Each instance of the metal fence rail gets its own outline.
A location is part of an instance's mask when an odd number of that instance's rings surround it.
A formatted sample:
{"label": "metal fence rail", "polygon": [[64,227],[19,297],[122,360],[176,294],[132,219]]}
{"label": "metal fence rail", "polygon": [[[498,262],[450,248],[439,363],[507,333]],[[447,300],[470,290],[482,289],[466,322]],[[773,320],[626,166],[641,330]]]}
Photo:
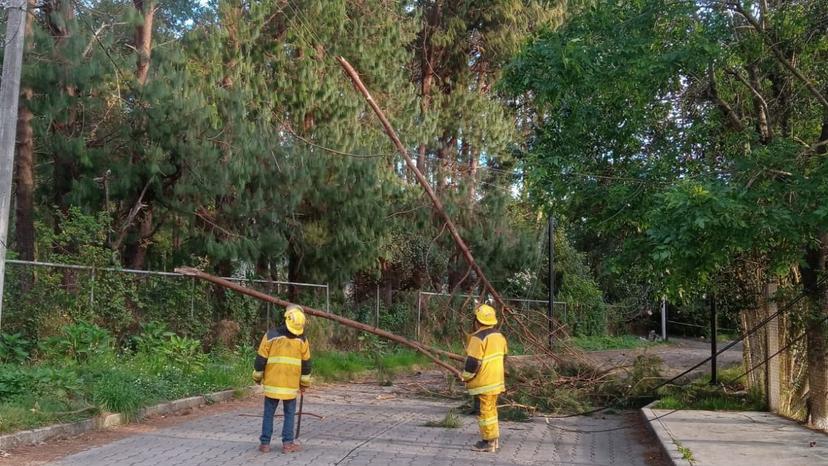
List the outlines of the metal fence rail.
{"label": "metal fence rail", "polygon": [[[23,268],[81,271],[88,275],[76,276],[70,284],[61,282],[62,276],[52,273],[39,280],[40,291],[31,294],[20,287],[20,276],[16,277],[17,289],[13,286],[7,290],[18,301],[5,313],[16,323],[26,311],[43,309],[38,318],[61,308],[81,315],[99,312],[109,312],[108,316],[117,316],[123,309],[140,309],[137,319],[162,319],[171,323],[182,322],[183,331],[205,331],[204,326],[217,323],[198,316],[206,310],[213,309],[216,303],[211,297],[208,286],[201,284],[193,277],[173,272],[36,261],[8,260],[7,274],[18,273]],[[284,281],[235,276],[223,278],[231,281],[259,286],[260,290],[269,294],[281,294],[286,287],[297,287],[324,292],[324,309],[382,327],[419,340],[428,337],[422,333],[429,325],[428,305],[440,305],[441,301],[430,302],[429,297],[472,299],[480,297],[472,294],[454,294],[417,290],[391,290],[391,294],[381,296],[380,287],[361,300],[347,298],[337,301],[338,312],[332,309],[330,285],[326,284]],[[547,300],[515,297],[504,300],[515,305],[517,310],[539,323],[548,322],[545,312],[538,309],[547,305]],[[578,319],[578,303],[555,301],[558,318],[565,324],[571,324],[570,319]],[[260,304],[259,319],[266,317],[267,326],[275,321],[270,304]],[[453,322],[458,322],[457,303],[442,303],[452,309],[442,319],[451,318]],[[249,320],[254,317],[248,305],[239,315]],[[149,278],[145,281],[118,278],[119,274]],[[309,297],[319,303],[323,297],[315,292]],[[0,313],[0,330],[2,330],[4,314]],[[163,280],[150,280],[149,277],[157,277]],[[53,292],[49,286],[58,286]],[[195,323],[187,323],[187,317]]]}
{"label": "metal fence rail", "polygon": [[[99,267],[86,265],[33,261],[16,260],[8,259],[5,264],[22,267],[32,267],[52,269],[77,270],[89,272],[90,276],[89,297],[89,305],[93,306],[95,302],[95,287],[96,279],[100,273],[113,273],[154,277],[166,277],[170,279],[185,279],[191,281],[190,304],[190,316],[193,317],[195,312],[195,278],[174,272],[143,270],[113,267]],[[292,286],[319,289],[324,289],[325,295],[325,310],[330,313],[330,288],[328,284],[282,281],[252,278],[232,277],[221,277],[231,281],[242,283],[252,283],[270,286]],[[3,318],[3,310],[0,308],[0,330],[2,330]],[[270,319],[270,309],[268,305],[268,319]]]}

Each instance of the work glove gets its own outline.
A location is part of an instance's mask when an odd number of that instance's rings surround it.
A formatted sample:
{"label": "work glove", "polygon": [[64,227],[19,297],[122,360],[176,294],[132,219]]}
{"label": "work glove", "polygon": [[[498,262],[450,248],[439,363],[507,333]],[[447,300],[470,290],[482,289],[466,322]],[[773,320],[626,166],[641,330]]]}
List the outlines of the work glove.
{"label": "work glove", "polygon": [[311,379],[310,375],[302,375],[300,378],[300,389],[303,391],[311,385]]}
{"label": "work glove", "polygon": [[261,384],[263,377],[263,371],[257,371],[253,370],[252,377],[253,381],[257,384]]}

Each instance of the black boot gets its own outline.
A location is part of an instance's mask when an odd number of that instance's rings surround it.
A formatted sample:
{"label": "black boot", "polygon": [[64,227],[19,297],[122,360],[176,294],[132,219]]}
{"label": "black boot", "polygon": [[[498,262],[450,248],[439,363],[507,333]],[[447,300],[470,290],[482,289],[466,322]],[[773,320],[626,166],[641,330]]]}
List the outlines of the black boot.
{"label": "black boot", "polygon": [[478,441],[471,449],[475,451],[484,452],[495,453],[499,447],[498,439],[494,439],[489,441],[485,440]]}

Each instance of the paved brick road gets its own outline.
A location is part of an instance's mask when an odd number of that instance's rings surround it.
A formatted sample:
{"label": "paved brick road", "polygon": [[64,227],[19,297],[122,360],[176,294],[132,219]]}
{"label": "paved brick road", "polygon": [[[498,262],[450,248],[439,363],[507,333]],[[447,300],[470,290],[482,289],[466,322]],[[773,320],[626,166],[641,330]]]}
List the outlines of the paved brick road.
{"label": "paved brick road", "polygon": [[[301,439],[306,451],[288,456],[280,454],[276,447],[271,454],[260,454],[256,449],[260,425],[259,410],[247,409],[206,416],[165,429],[133,436],[66,457],[55,465],[151,465],[155,466],[288,464],[295,465],[465,465],[548,464],[571,465],[633,465],[662,464],[653,439],[644,432],[637,415],[615,415],[604,418],[576,418],[556,421],[556,425],[566,429],[603,429],[632,424],[632,429],[594,434],[575,433],[551,428],[542,420],[525,423],[501,423],[501,451],[496,455],[476,453],[467,448],[477,439],[476,418],[463,415],[463,427],[458,429],[429,428],[422,425],[429,420],[439,420],[455,403],[402,397],[391,398],[389,390],[371,386],[345,385],[307,393],[304,410],[325,416],[323,421],[307,416],[303,419]],[[274,447],[279,446],[280,419],[277,418]]]}

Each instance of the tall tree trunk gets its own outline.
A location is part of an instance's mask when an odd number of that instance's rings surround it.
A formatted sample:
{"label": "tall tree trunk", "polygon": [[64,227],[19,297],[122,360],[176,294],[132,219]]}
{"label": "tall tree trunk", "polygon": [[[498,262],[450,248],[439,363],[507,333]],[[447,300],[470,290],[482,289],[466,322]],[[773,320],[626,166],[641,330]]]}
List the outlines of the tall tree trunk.
{"label": "tall tree trunk", "polygon": [[[805,252],[805,266],[799,266],[803,284],[808,297],[810,311],[807,321],[808,329],[806,339],[808,370],[808,422],[817,429],[828,430],[828,324],[824,319],[828,318],[828,286],[819,284],[820,279],[825,278],[828,271],[828,232],[822,232],[818,245],[809,245]],[[820,137],[818,142],[828,140],[828,110],[824,110]],[[815,151],[818,156],[824,156],[828,151],[828,145],[819,145]]]}
{"label": "tall tree trunk", "polygon": [[[152,42],[153,22],[155,11],[155,5],[153,0],[133,0],[134,8],[143,16],[143,21],[135,29],[134,45],[137,53],[136,78],[142,87],[147,81],[150,62]],[[124,252],[125,264],[129,267],[135,269],[141,269],[145,267],[150,240],[154,233],[152,195],[148,193],[143,199],[146,207],[137,225],[137,231],[132,242],[128,244]],[[128,203],[127,208],[131,208],[134,203]],[[144,161],[136,160],[140,164]],[[141,199],[139,194],[137,199]]]}
{"label": "tall tree trunk", "polygon": [[[433,76],[433,69],[428,65],[425,67],[422,85],[421,110],[424,119],[429,107],[429,98]],[[427,146],[425,143],[421,143],[418,148],[417,163],[417,168],[423,173],[427,173],[427,162],[426,158]]]}
{"label": "tall tree trunk", "polygon": [[125,252],[125,263],[128,268],[140,270],[146,268],[146,262],[148,247],[150,240],[153,235],[153,212],[151,206],[148,206],[139,220],[138,225],[137,238],[129,243]]}
{"label": "tall tree trunk", "polygon": [[150,62],[152,42],[152,30],[155,11],[155,6],[153,0],[133,0],[134,7],[143,17],[142,23],[136,26],[135,35],[135,48],[137,52],[137,59],[136,78],[141,85],[145,84],[148,74]]}
{"label": "tall tree trunk", "polygon": [[[421,35],[422,51],[420,67],[421,71],[421,110],[424,119],[430,107],[430,101],[434,75],[433,61],[434,59],[434,48],[431,42],[431,31],[434,30],[439,19],[439,2],[435,2],[426,16]],[[417,168],[423,173],[428,173],[426,155],[427,149],[427,145],[423,143],[418,147]]]}
{"label": "tall tree trunk", "polygon": [[[34,201],[34,150],[33,133],[31,125],[32,113],[28,108],[27,102],[23,101],[19,107],[18,116],[17,150],[16,167],[16,213],[15,234],[17,250],[22,260],[34,260],[35,254],[35,236],[33,215]],[[31,89],[25,89],[25,95],[31,96]]]}
{"label": "tall tree trunk", "polygon": [[[288,261],[288,281],[293,283],[300,282],[302,278],[300,273],[301,261],[301,256],[297,249],[293,239],[290,239],[288,243],[289,254]],[[291,284],[288,291],[288,297],[291,302],[296,302],[298,297],[298,286]]]}
{"label": "tall tree trunk", "polygon": [[825,276],[828,257],[828,234],[822,234],[820,238],[820,244],[809,246],[806,252],[806,267],[802,269],[803,282],[809,299],[810,312],[808,317],[807,346],[808,376],[809,391],[808,402],[810,414],[810,424],[817,429],[828,430],[828,324],[825,320],[828,316],[828,287],[819,284],[819,280]]}
{"label": "tall tree trunk", "polygon": [[[21,91],[21,98],[18,111],[16,154],[15,188],[16,196],[15,207],[16,211],[15,230],[15,236],[16,248],[21,259],[30,261],[35,259],[34,201],[34,171],[35,161],[33,133],[31,122],[33,115],[29,106],[33,91],[28,87],[24,87]],[[32,49],[32,31],[34,12],[36,5],[35,0],[28,0],[28,8],[31,13],[26,16],[25,37],[25,46],[27,52]],[[25,291],[29,289],[34,277],[31,272],[24,276],[22,285]]]}
{"label": "tall tree trunk", "polygon": [[817,144],[821,144],[817,147],[816,152],[817,154],[824,155],[828,152],[828,111],[823,112],[823,119],[820,137],[818,142],[817,140]]}
{"label": "tall tree trunk", "polygon": [[[213,298],[216,305],[212,321],[217,322],[225,319],[229,319],[232,315],[232,309],[229,308],[227,301],[227,290],[223,287],[217,285],[212,287]],[[216,273],[222,277],[230,277],[233,272],[232,262],[224,258],[216,264]]]}
{"label": "tall tree trunk", "polygon": [[[53,0],[43,4],[45,23],[55,43],[53,52],[54,58],[61,68],[59,72],[65,76],[69,73],[68,66],[69,60],[65,60],[62,56],[65,51],[66,42],[73,32],[70,28],[74,26],[75,12],[71,3],[67,0]],[[73,154],[67,154],[63,149],[56,149],[52,154],[52,190],[51,194],[53,205],[57,207],[63,215],[67,215],[69,211],[69,196],[71,192],[74,180],[78,177],[78,165]],[[63,114],[53,120],[49,129],[53,137],[61,139],[70,137],[76,132],[77,118],[76,105],[74,100],[77,90],[65,82],[60,82],[60,91],[68,103]],[[77,271],[70,269],[64,269],[62,279],[62,284],[65,290],[74,290],[77,286]],[[60,251],[64,254],[74,254],[77,250],[76,245],[70,242],[67,249]],[[54,228],[55,232],[59,233],[63,230],[59,219],[55,221]],[[58,248],[56,243],[53,247]]]}
{"label": "tall tree trunk", "polygon": [[470,212],[474,205],[477,192],[477,179],[479,163],[479,155],[477,150],[464,143],[468,156],[469,175],[468,180],[468,203]]}
{"label": "tall tree trunk", "polygon": [[439,195],[443,193],[447,186],[447,180],[448,170],[452,161],[449,160],[452,155],[456,141],[456,136],[450,136],[446,135],[442,140],[442,145],[438,152],[438,162],[435,167],[436,187],[436,193]]}
{"label": "tall tree trunk", "polygon": [[[74,159],[58,149],[53,155],[53,174],[52,190],[53,203],[64,213],[68,212],[68,196],[72,187],[73,180],[77,178],[77,165]],[[55,43],[54,55],[56,59],[60,62],[62,50],[71,33],[69,29],[74,19],[74,10],[68,0],[56,0],[45,4],[45,15],[48,27]],[[60,138],[68,137],[73,133],[76,122],[76,114],[72,101],[76,91],[73,87],[61,82],[61,89],[64,95],[68,97],[69,104],[65,116],[56,119],[52,124],[50,130]],[[63,73],[68,75],[68,70],[64,68]],[[55,225],[59,232],[59,225]]]}
{"label": "tall tree trunk", "polygon": [[[760,96],[760,94],[752,94],[755,112],[757,116],[756,129],[760,136],[760,141],[765,144],[769,143],[773,136],[769,120],[768,110],[765,103]],[[756,93],[761,93],[761,86],[758,74],[758,67],[754,62],[747,67],[750,85]]]}
{"label": "tall tree trunk", "polygon": [[792,111],[795,106],[791,105],[791,93],[794,86],[792,86],[792,80],[789,74],[785,73],[781,70],[775,70],[770,73],[769,77],[774,96],[773,100],[775,109],[774,120],[780,132],[783,137],[791,137],[791,125]]}

